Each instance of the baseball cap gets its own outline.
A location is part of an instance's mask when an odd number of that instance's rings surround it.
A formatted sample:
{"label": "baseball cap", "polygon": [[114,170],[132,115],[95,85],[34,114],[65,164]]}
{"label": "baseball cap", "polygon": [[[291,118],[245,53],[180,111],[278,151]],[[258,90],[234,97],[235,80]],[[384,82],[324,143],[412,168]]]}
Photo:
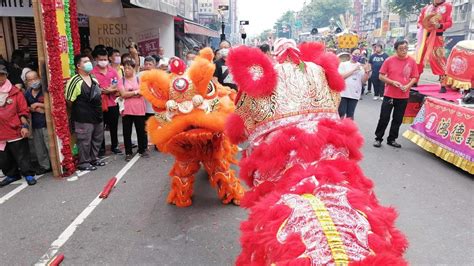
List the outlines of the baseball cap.
{"label": "baseball cap", "polygon": [[8,74],[8,71],[5,65],[0,65],[0,73],[4,74]]}

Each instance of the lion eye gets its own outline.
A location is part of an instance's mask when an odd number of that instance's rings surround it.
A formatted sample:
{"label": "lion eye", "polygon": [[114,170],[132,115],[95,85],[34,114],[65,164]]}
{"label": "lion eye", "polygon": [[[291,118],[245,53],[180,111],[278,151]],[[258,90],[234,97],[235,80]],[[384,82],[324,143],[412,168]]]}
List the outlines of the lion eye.
{"label": "lion eye", "polygon": [[186,79],[182,78],[177,78],[173,83],[173,87],[176,91],[181,92],[183,92],[187,90],[189,86],[189,82]]}
{"label": "lion eye", "polygon": [[210,97],[214,96],[216,92],[216,88],[214,83],[212,81],[208,84],[207,89],[207,96]]}

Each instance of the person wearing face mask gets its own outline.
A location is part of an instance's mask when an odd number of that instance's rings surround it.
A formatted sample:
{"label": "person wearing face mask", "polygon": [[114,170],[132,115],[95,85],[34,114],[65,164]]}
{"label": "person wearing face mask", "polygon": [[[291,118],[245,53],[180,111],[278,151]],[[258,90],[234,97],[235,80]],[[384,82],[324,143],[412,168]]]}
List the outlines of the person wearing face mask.
{"label": "person wearing face mask", "polygon": [[[140,78],[142,74],[146,71],[153,70],[151,69],[156,69],[156,63],[157,63],[153,57],[149,56],[146,56],[144,60],[144,67],[142,72],[138,73],[138,78]],[[146,115],[145,113],[146,119],[147,119],[155,114],[154,110],[151,103],[145,99],[146,109]]]}
{"label": "person wearing face mask", "polygon": [[3,173],[6,177],[0,182],[0,188],[21,179],[21,176],[24,176],[29,186],[36,184],[35,173],[31,166],[30,153],[27,139],[30,133],[29,118],[29,110],[25,99],[19,88],[15,86],[7,79],[8,73],[6,66],[0,64],[0,167]]}
{"label": "person wearing face mask", "polygon": [[231,47],[230,43],[228,41],[224,40],[220,43],[220,48],[219,53],[221,56],[221,58],[215,61],[216,68],[214,74],[214,80],[225,86],[227,86],[237,91],[238,88],[233,79],[233,77],[228,68],[226,64],[226,60]]}
{"label": "person wearing face mask", "polygon": [[120,51],[116,49],[114,49],[109,53],[108,53],[110,65],[112,68],[116,70],[120,80],[121,79],[122,79],[124,72],[123,68],[121,64],[122,60],[121,59]]}
{"label": "person wearing face mask", "polygon": [[78,169],[87,171],[96,170],[98,166],[102,166],[106,164],[98,159],[98,155],[104,136],[101,90],[96,79],[90,74],[93,69],[92,63],[86,54],[79,54],[74,56],[74,63],[76,68],[77,74],[70,78],[66,86],[65,93],[66,102],[71,111],[71,118],[77,141],[79,160]]}
{"label": "person wearing face mask", "polygon": [[[119,112],[119,107],[115,101],[118,95],[118,90],[122,87],[122,83],[117,72],[109,63],[107,51],[105,49],[97,51],[96,56],[97,65],[93,69],[91,73],[97,79],[102,92],[102,101],[104,116],[104,122],[108,127],[110,133],[111,145],[111,152],[118,155],[124,154],[118,147],[118,123],[120,115]],[[99,155],[102,156],[105,154],[105,137]]]}
{"label": "person wearing face mask", "polygon": [[126,155],[124,160],[129,161],[133,158],[132,147],[132,142],[131,138],[132,134],[132,126],[135,125],[138,142],[138,152],[140,156],[145,158],[149,157],[147,149],[147,139],[145,129],[146,118],[145,115],[146,107],[144,99],[140,94],[139,78],[135,75],[135,63],[130,60],[124,62],[124,74],[123,81],[124,85],[120,91],[121,96],[124,100],[124,106],[122,112],[121,112],[123,124],[123,135]]}
{"label": "person wearing face mask", "polygon": [[[150,56],[146,56],[144,60],[144,66],[142,71],[138,73],[137,77],[138,77],[139,80],[143,74],[147,71],[154,70],[152,69],[157,69],[157,63],[154,57]],[[144,99],[145,105],[145,121],[146,121],[152,116],[154,116],[155,112],[152,105],[148,100]],[[145,134],[145,142],[148,148],[148,145],[153,145],[152,143],[148,143],[148,136],[149,135]],[[166,65],[166,69],[165,72],[167,70],[167,66]],[[156,146],[154,150],[157,150]]]}
{"label": "person wearing face mask", "polygon": [[41,83],[38,73],[35,71],[30,71],[25,74],[25,84],[27,89],[25,93],[25,97],[31,114],[34,152],[40,166],[40,168],[37,172],[37,174],[43,174],[51,171],[51,166],[49,158],[48,143],[48,136],[46,122],[44,100]]}
{"label": "person wearing face mask", "polygon": [[186,63],[187,67],[190,67],[196,56],[196,52],[192,51],[188,51],[190,52],[187,52],[186,57]]}
{"label": "person wearing face mask", "polygon": [[351,60],[343,62],[339,65],[338,71],[342,76],[345,80],[345,88],[343,92],[341,92],[341,101],[339,107],[339,114],[341,118],[349,118],[353,119],[356,107],[362,91],[363,84],[367,82],[369,76],[370,70],[370,64],[363,64],[359,63],[361,58],[361,54],[360,49],[354,48],[351,52]]}

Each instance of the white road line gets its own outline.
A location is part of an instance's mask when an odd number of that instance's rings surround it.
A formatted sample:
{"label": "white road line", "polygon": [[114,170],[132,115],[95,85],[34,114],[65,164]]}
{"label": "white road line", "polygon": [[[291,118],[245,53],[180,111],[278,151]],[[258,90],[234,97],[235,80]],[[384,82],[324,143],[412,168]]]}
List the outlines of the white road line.
{"label": "white road line", "polygon": [[[77,170],[75,173],[75,175],[73,175],[65,180],[71,182],[79,180],[79,176],[80,177],[87,174],[91,172],[92,171],[85,171]],[[98,160],[102,162],[104,161],[109,158],[110,158],[110,156],[106,156],[101,159]],[[108,162],[105,163],[108,164]]]}
{"label": "white road line", "polygon": [[[43,255],[35,265],[45,265],[56,255],[59,250],[69,239],[73,235],[76,230],[94,210],[102,201],[103,199],[99,198],[100,193],[75,219],[60,235],[51,245],[47,252]],[[133,159],[124,166],[116,176],[117,180],[116,185],[119,184],[120,179],[124,176],[127,172],[139,159],[138,153]]]}
{"label": "white road line", "polygon": [[[20,183],[21,185],[10,192],[4,196],[0,198],[0,205],[4,203],[26,188],[27,186],[28,188],[28,184],[24,180]],[[44,175],[38,175],[40,176],[36,176],[37,181],[39,179]],[[19,182],[17,181],[13,183],[12,184]]]}

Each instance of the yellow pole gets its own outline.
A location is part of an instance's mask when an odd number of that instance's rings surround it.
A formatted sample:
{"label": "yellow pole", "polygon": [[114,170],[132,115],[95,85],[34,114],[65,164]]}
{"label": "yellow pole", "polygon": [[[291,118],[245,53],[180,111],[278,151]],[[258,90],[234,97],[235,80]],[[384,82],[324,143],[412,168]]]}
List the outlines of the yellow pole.
{"label": "yellow pole", "polygon": [[[57,143],[57,137],[54,130],[54,123],[52,118],[51,105],[51,101],[49,92],[43,90],[44,95],[45,113],[48,135],[49,145],[49,153],[52,169],[53,175],[56,177],[61,177],[62,172],[61,165],[59,157],[59,149]],[[44,31],[42,13],[41,4],[38,2],[41,0],[32,0],[36,33],[37,41],[38,57],[39,73],[41,77],[46,77],[49,83],[50,78],[48,74],[48,70],[47,63],[48,61],[46,48],[44,44],[45,42],[44,37]]]}

